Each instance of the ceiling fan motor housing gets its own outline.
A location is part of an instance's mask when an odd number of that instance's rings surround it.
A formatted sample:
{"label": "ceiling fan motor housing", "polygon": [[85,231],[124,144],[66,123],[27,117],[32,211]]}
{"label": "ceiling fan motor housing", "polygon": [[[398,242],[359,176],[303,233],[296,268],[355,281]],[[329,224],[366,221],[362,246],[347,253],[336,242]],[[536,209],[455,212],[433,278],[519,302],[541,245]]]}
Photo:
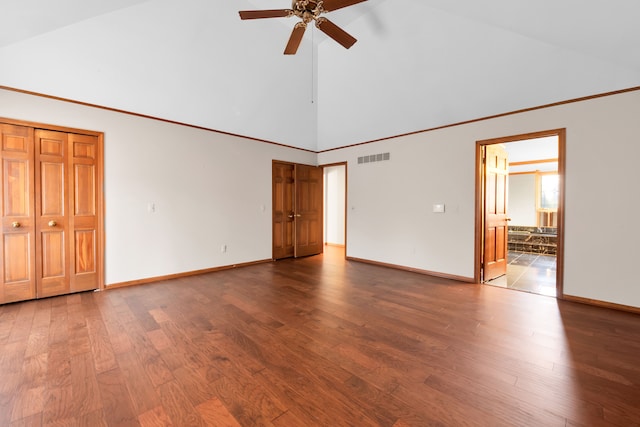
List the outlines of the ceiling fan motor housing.
{"label": "ceiling fan motor housing", "polygon": [[292,6],[293,14],[298,17],[302,19],[304,23],[308,23],[318,18],[324,11],[322,6],[323,2],[321,1],[316,2],[311,0],[292,0]]}

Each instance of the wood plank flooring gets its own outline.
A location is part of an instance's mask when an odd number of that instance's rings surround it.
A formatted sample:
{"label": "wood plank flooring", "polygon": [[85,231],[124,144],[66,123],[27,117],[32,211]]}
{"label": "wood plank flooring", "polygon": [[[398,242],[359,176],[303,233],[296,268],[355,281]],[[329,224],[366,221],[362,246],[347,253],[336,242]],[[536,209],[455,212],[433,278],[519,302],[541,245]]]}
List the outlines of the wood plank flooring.
{"label": "wood plank flooring", "polygon": [[329,247],[326,255],[254,266],[154,284],[0,306],[0,426],[423,426],[640,426],[640,315],[557,301],[553,298],[488,286],[467,284],[343,260]]}

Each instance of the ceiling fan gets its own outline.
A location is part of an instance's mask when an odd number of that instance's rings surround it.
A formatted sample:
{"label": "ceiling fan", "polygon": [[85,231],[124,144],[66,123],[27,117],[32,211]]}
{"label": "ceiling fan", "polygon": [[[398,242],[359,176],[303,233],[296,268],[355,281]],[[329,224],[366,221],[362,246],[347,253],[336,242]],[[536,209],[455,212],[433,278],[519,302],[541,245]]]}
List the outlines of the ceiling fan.
{"label": "ceiling fan", "polygon": [[347,49],[351,47],[357,40],[328,19],[321,16],[321,14],[349,6],[366,1],[367,0],[292,0],[292,9],[263,10],[241,11],[239,13],[242,20],[251,19],[286,17],[296,16],[302,20],[295,25],[284,52],[287,55],[292,55],[296,53],[301,42],[307,26],[311,21],[315,21],[316,27]]}

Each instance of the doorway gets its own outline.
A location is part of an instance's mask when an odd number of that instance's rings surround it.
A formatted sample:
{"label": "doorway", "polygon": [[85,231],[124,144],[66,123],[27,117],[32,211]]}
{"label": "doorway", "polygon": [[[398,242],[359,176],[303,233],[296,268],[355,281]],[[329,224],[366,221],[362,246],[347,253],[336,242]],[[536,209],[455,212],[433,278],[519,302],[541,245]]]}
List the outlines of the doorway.
{"label": "doorway", "polygon": [[272,256],[274,260],[292,257],[299,257],[319,254],[323,252],[323,167],[276,161],[272,162]]}
{"label": "doorway", "polygon": [[346,162],[336,164],[324,165],[324,242],[326,246],[333,246],[341,248],[346,248]]}
{"label": "doorway", "polygon": [[563,234],[565,144],[565,129],[560,129],[477,142],[476,219],[476,251],[475,282],[562,298]]}

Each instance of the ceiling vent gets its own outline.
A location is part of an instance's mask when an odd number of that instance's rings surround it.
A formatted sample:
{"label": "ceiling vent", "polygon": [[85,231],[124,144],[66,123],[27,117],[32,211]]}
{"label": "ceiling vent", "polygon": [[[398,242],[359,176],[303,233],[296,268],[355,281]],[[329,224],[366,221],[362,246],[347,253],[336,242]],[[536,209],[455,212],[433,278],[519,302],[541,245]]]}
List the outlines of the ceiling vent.
{"label": "ceiling vent", "polygon": [[377,162],[390,160],[390,153],[388,152],[386,153],[382,153],[364,156],[358,157],[358,164],[361,164]]}

